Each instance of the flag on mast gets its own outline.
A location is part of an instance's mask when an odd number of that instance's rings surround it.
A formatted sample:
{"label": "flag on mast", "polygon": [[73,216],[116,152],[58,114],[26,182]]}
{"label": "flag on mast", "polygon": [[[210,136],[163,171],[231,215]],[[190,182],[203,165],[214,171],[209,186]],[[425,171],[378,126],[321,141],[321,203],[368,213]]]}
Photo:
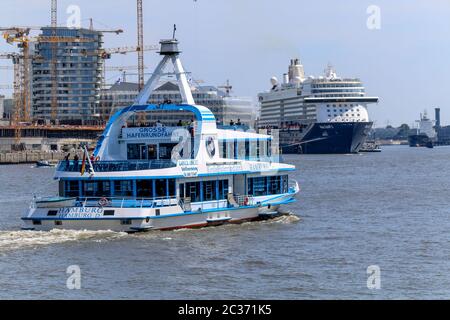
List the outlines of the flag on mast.
{"label": "flag on mast", "polygon": [[89,174],[91,177],[95,175],[95,173],[93,165],[86,146],[85,147],[85,152],[87,156],[87,159],[89,167]]}
{"label": "flag on mast", "polygon": [[86,159],[87,161],[86,149],[83,149],[83,158],[81,167],[81,171],[80,172],[82,177],[85,173],[86,169]]}

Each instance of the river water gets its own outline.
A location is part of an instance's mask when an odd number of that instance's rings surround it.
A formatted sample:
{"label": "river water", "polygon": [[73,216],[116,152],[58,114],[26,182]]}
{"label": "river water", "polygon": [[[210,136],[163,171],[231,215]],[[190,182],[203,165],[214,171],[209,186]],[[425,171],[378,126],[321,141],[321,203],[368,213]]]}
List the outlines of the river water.
{"label": "river water", "polygon": [[[20,216],[27,207],[33,193],[54,195],[58,187],[52,179],[53,169],[39,169],[28,166],[0,166],[0,299],[94,299],[355,299],[450,298],[450,178],[450,148],[416,149],[405,147],[385,147],[382,153],[358,155],[285,155],[285,161],[297,165],[298,171],[292,176],[301,184],[302,192],[297,203],[286,206],[293,214],[270,222],[260,222],[211,228],[130,235],[111,232],[89,232],[55,231],[47,233],[20,231]],[[81,273],[81,290],[69,290],[66,285],[68,266],[79,266]],[[380,271],[380,289],[368,289],[368,266],[378,266]]]}

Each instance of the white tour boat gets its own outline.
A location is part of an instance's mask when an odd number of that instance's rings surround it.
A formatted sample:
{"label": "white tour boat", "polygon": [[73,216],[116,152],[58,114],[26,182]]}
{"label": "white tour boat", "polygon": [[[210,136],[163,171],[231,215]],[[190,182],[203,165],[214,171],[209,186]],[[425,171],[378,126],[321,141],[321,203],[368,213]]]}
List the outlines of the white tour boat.
{"label": "white tour boat", "polygon": [[[161,41],[161,54],[163,58],[133,105],[118,111],[110,120],[94,152],[95,161],[90,161],[85,148],[85,160],[78,162],[66,160],[59,163],[56,170],[55,179],[59,181],[59,193],[58,197],[36,198],[23,218],[25,230],[47,231],[54,229],[89,230],[110,230],[122,232],[132,232],[200,227],[272,218],[281,215],[280,206],[294,201],[299,189],[297,182],[290,180],[288,174],[295,170],[294,166],[281,163],[275,159],[277,146],[272,136],[245,131],[219,129],[216,124],[216,118],[209,109],[195,104],[187,78],[179,58],[178,43],[175,39]],[[155,126],[132,127],[127,120],[131,117],[162,110],[192,112],[194,121],[187,127],[163,127],[158,122]],[[168,62],[172,62],[183,100],[182,104],[176,105],[169,102],[158,105],[148,105],[147,101],[161,77]]]}

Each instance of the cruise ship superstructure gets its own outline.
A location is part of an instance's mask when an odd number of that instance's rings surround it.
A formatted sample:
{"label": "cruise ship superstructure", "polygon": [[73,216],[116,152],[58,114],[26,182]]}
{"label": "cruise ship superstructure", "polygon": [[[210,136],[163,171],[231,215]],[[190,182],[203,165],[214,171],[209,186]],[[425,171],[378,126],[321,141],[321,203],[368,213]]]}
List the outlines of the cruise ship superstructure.
{"label": "cruise ship superstructure", "polygon": [[281,84],[275,76],[271,80],[272,90],[258,94],[262,112],[258,124],[260,128],[279,129],[280,142],[283,152],[288,153],[322,154],[329,153],[357,153],[363,145],[372,126],[366,105],[373,103],[378,103],[379,98],[366,96],[363,84],[358,78],[339,78],[332,66],[328,66],[323,76],[317,78],[310,76],[306,78],[303,66],[298,59],[292,59],[289,68],[289,72],[283,75],[283,82]]}
{"label": "cruise ship superstructure", "polygon": [[[272,136],[230,129],[218,129],[215,115],[207,108],[196,104],[179,57],[178,42],[174,39],[161,41],[162,60],[137,98],[134,104],[119,111],[112,117],[99,141],[91,161],[86,148],[83,161],[66,160],[59,163],[54,177],[59,183],[59,191],[56,197],[35,198],[30,208],[23,217],[24,229],[47,231],[53,229],[92,230],[109,230],[127,232],[201,227],[271,218],[284,214],[280,209],[282,205],[294,202],[299,190],[298,183],[290,179],[289,174],[295,170],[295,166],[281,163],[272,144]],[[162,110],[191,112],[195,121],[191,127],[129,127],[127,120],[137,114]],[[156,87],[165,65],[173,64],[183,101],[179,104],[166,103],[156,104],[147,104],[148,98]]]}

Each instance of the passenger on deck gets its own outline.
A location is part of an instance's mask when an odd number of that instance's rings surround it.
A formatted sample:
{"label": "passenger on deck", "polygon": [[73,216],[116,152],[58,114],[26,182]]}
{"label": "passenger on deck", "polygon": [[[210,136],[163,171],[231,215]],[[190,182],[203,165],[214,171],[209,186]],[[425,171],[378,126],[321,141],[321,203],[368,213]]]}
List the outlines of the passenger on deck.
{"label": "passenger on deck", "polygon": [[79,159],[78,154],[75,154],[74,159],[74,166],[75,170],[78,170],[79,163]]}
{"label": "passenger on deck", "polygon": [[230,126],[234,126],[235,124],[233,120],[230,121]]}
{"label": "passenger on deck", "polygon": [[68,153],[65,157],[64,159],[65,163],[66,170],[69,166],[70,164],[70,153]]}
{"label": "passenger on deck", "polygon": [[180,119],[178,123],[177,122],[177,127],[182,127],[183,125],[182,121]]}
{"label": "passenger on deck", "polygon": [[242,124],[240,119],[239,118],[236,124],[236,125],[241,126]]}
{"label": "passenger on deck", "polygon": [[163,127],[163,126],[160,120],[158,120],[156,124],[156,127]]}

